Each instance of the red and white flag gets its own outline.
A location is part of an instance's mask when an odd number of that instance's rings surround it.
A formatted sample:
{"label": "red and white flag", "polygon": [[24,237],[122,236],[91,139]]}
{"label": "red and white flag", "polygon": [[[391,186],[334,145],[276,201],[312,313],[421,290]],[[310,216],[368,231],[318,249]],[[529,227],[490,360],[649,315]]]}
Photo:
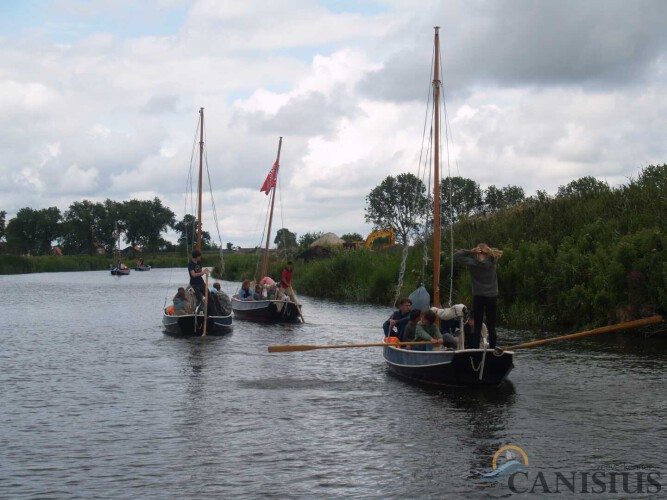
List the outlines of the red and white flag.
{"label": "red and white flag", "polygon": [[277,159],[266,178],[260,190],[261,192],[265,192],[268,196],[272,188],[276,186],[277,177],[279,166]]}

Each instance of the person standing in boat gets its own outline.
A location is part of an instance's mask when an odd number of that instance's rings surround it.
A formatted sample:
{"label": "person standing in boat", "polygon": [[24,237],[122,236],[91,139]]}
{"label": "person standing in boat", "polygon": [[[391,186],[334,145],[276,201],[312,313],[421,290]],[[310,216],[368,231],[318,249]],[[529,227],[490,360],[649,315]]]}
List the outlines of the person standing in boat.
{"label": "person standing in boat", "polygon": [[201,261],[202,252],[196,249],[192,251],[192,259],[188,265],[188,270],[190,278],[190,285],[194,290],[199,306],[203,303],[206,286],[203,276],[210,274],[210,270],[205,268],[202,270]]}
{"label": "person standing in boat", "polygon": [[412,302],[409,298],[402,298],[398,300],[399,308],[384,322],[383,327],[385,337],[393,336],[392,335],[393,328],[396,327],[397,333],[395,336],[402,340],[405,327],[409,321]]}
{"label": "person standing in boat", "polygon": [[466,347],[476,349],[480,347],[481,332],[485,315],[489,338],[489,347],[493,350],[496,346],[496,306],[498,294],[498,284],[496,268],[498,260],[502,255],[502,251],[489,247],[486,243],[481,243],[469,250],[465,249],[457,250],[454,254],[455,261],[466,266],[470,270],[472,284],[474,320],[474,326],[472,335],[466,337]]}
{"label": "person standing in boat", "polygon": [[278,294],[282,297],[285,293],[289,296],[291,301],[296,304],[296,299],[291,285],[293,277],[293,272],[292,268],[293,264],[292,261],[288,261],[286,267],[282,270],[280,282],[279,287],[280,289]]}

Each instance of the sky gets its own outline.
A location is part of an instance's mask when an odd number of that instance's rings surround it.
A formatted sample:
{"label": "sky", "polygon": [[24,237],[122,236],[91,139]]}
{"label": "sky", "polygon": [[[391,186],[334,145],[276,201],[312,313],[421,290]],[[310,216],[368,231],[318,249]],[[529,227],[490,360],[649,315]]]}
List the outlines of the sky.
{"label": "sky", "polygon": [[283,137],[273,230],[284,227],[300,236],[308,232],[358,233],[365,237],[373,227],[364,221],[367,194],[388,176],[419,172],[431,72],[434,26],[439,26],[447,137],[443,137],[443,174],[471,178],[482,187],[521,186],[528,197],[541,190],[554,195],[559,187],[588,175],[615,187],[637,177],[643,167],[667,163],[667,30],[667,2],[660,0],[377,0],[282,0],[278,1],[176,0],[3,0],[0,4],[0,205],[10,219],[23,207],[39,209],[55,206],[64,212],[73,202],[159,198],[181,219],[187,209],[186,190],[200,107],[205,108],[207,162],[215,213],[208,198],[204,198],[204,227],[219,241],[213,220],[217,217],[222,244],[260,246],[269,198],[259,190],[276,157],[279,137]]}

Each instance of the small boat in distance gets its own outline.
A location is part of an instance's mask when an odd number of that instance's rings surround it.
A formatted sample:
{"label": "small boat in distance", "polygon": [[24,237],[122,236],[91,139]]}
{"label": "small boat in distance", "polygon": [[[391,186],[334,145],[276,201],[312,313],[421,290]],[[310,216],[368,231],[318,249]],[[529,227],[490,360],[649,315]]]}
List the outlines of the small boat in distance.
{"label": "small boat in distance", "polygon": [[122,255],[120,245],[120,231],[117,222],[115,226],[116,242],[116,250],[115,248],[116,263],[111,265],[110,271],[111,275],[117,276],[130,275],[130,269],[126,265],[122,263]]}
{"label": "small boat in distance", "polygon": [[[458,317],[460,329],[458,348],[454,350],[441,350],[425,351],[405,349],[395,343],[399,340],[395,337],[384,337],[383,356],[389,369],[401,377],[427,384],[460,386],[491,385],[498,385],[505,379],[513,367],[513,352],[485,348],[485,344],[475,349],[465,349],[463,340],[464,330],[464,314],[454,313],[454,317]],[[440,242],[441,238],[440,217],[440,205],[439,140],[440,128],[439,105],[441,83],[439,67],[439,28],[436,26],[434,42],[434,70],[433,83],[434,129],[433,172],[433,280],[433,304],[440,308]]]}
{"label": "small boat in distance", "polygon": [[[198,310],[194,292],[187,284],[184,288],[189,308],[181,314],[174,311],[174,305],[164,305],[162,322],[165,333],[176,336],[190,337],[195,336],[219,336],[229,333],[232,329],[232,316],[231,311],[228,315],[209,314],[213,309],[210,305],[210,293],[206,293],[206,303],[202,310]],[[202,196],[204,149],[204,108],[200,108],[198,125],[200,153],[199,159],[197,199],[196,238],[193,246],[201,252],[202,248]],[[188,269],[182,271],[184,276]],[[173,290],[174,295],[177,290]]]}
{"label": "small boat in distance", "polygon": [[[267,289],[263,289],[261,293],[267,293],[266,297],[261,296],[259,300],[241,300],[236,294],[231,300],[233,313],[237,319],[269,323],[295,323],[304,322],[299,305],[289,300],[287,296],[280,298],[272,297]],[[260,191],[272,196],[268,221],[268,226],[262,262],[261,272],[258,282],[265,279],[267,275],[269,249],[278,173],[282,141],[280,136],[278,148],[277,158]],[[274,284],[271,288],[276,289],[278,284]]]}

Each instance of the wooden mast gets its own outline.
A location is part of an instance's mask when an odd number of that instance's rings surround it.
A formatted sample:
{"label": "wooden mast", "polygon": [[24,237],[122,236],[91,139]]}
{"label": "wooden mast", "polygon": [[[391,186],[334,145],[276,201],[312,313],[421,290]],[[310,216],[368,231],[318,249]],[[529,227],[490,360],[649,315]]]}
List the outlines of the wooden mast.
{"label": "wooden mast", "polygon": [[441,82],[439,78],[440,69],[439,62],[440,58],[439,35],[439,27],[436,26],[434,40],[434,76],[433,83],[434,105],[434,170],[433,192],[434,196],[434,229],[433,236],[434,240],[433,271],[433,304],[436,308],[441,306],[439,285],[440,277],[440,250],[441,240],[440,207],[440,175],[439,170],[440,152],[439,148],[440,132],[439,103]]}
{"label": "wooden mast", "polygon": [[275,165],[275,172],[272,168],[273,176],[270,181],[272,184],[271,204],[268,227],[267,231],[265,248],[263,258],[261,274],[259,278],[260,279],[267,275],[268,259],[268,253],[270,244],[270,240],[275,198],[275,193],[277,185],[277,176],[278,172],[282,141],[282,137],[280,137]]}
{"label": "wooden mast", "polygon": [[198,201],[197,224],[197,250],[202,251],[202,195],[203,171],[204,131],[204,109],[203,106],[200,110],[200,161],[199,166],[198,189]]}

